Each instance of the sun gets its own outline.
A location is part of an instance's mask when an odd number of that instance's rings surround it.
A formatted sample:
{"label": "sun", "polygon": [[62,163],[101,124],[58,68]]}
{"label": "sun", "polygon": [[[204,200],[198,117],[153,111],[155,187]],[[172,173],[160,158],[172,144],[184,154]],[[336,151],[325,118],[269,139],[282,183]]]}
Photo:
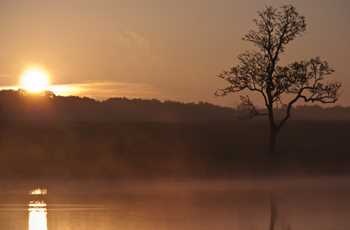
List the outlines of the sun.
{"label": "sun", "polygon": [[50,84],[49,81],[49,75],[47,71],[41,68],[37,67],[31,67],[27,69],[21,74],[20,83],[20,87],[25,90],[31,93],[38,93],[43,92],[49,89]]}

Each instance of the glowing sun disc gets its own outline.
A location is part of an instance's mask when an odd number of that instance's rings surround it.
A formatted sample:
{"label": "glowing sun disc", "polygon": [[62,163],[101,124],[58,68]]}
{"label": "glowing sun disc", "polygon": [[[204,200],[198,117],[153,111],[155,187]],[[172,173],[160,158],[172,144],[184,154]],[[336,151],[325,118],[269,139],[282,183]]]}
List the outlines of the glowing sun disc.
{"label": "glowing sun disc", "polygon": [[22,73],[20,81],[20,87],[25,90],[32,93],[39,93],[49,89],[49,74],[44,70],[40,68],[29,68]]}

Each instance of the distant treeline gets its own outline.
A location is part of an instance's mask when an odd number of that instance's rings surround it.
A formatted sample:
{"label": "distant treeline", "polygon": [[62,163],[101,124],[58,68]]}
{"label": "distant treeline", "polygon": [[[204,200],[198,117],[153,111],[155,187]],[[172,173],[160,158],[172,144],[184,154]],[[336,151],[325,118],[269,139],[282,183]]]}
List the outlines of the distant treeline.
{"label": "distant treeline", "polygon": [[1,112],[0,117],[6,120],[24,120],[57,121],[70,121],[87,122],[91,121],[112,122],[190,122],[221,121],[234,120],[237,115],[235,109],[222,107],[206,103],[184,103],[169,101],[162,102],[155,99],[150,100],[119,98],[113,98],[102,101],[98,101],[87,97],[67,96],[68,97],[56,96],[49,92],[42,95],[28,95],[22,91],[5,90],[7,91],[0,91],[0,108]]}
{"label": "distant treeline", "polygon": [[[230,121],[242,119],[242,113],[233,108],[218,106],[204,102],[194,103],[185,103],[170,101],[160,101],[156,99],[148,100],[141,99],[111,98],[103,101],[99,101],[85,97],[67,96],[69,97],[57,96],[49,92],[38,96],[27,95],[24,91],[4,90],[0,92],[0,119],[11,121],[25,120],[42,121],[71,121],[86,122],[90,121],[113,122],[198,122],[221,121]],[[293,111],[293,119],[300,120],[350,120],[350,107],[338,107],[324,108],[317,106],[300,106]]]}

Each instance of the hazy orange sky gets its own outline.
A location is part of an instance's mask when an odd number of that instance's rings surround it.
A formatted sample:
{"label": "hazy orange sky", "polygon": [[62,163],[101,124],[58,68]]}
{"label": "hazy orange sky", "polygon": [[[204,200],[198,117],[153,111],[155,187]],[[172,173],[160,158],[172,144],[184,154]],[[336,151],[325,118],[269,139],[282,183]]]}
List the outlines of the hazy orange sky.
{"label": "hazy orange sky", "polygon": [[279,6],[286,3],[293,3],[301,14],[307,17],[308,29],[304,37],[299,39],[291,45],[284,57],[283,61],[320,56],[326,58],[336,69],[334,77],[343,82],[341,104],[350,106],[350,79],[347,72],[350,61],[350,0],[298,0],[294,1],[230,0],[76,0],[0,0],[0,84],[4,86],[17,84],[20,73],[27,66],[33,64],[44,66],[51,74],[53,84],[71,84],[79,86],[84,89],[79,93],[100,99],[108,97],[119,96],[167,99],[185,101],[207,101],[218,104],[234,105],[238,96],[219,98],[213,96],[214,90],[224,85],[223,81],[214,77],[220,72],[236,62],[236,56],[241,52],[252,47],[240,38],[253,26],[252,19],[256,17],[256,11],[267,5]]}

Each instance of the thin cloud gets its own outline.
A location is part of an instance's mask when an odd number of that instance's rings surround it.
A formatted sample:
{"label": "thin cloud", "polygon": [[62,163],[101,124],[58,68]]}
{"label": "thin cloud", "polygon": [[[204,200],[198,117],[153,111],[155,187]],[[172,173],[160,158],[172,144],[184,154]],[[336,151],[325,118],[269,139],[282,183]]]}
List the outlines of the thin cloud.
{"label": "thin cloud", "polygon": [[98,99],[104,99],[112,97],[119,97],[142,98],[155,98],[160,96],[160,93],[153,87],[149,85],[145,84],[132,83],[114,82],[89,82],[87,83],[66,84],[58,85],[52,85],[51,89],[55,94],[65,96],[71,95],[82,96],[86,96]]}
{"label": "thin cloud", "polygon": [[[113,97],[143,98],[157,98],[161,95],[159,91],[152,86],[147,84],[132,83],[116,82],[89,82],[85,83],[58,84],[50,86],[48,90],[53,91],[56,95],[65,96],[82,96],[91,97],[97,99],[105,99]],[[0,90],[17,90],[21,87],[17,85],[9,85],[7,86],[1,86]]]}

